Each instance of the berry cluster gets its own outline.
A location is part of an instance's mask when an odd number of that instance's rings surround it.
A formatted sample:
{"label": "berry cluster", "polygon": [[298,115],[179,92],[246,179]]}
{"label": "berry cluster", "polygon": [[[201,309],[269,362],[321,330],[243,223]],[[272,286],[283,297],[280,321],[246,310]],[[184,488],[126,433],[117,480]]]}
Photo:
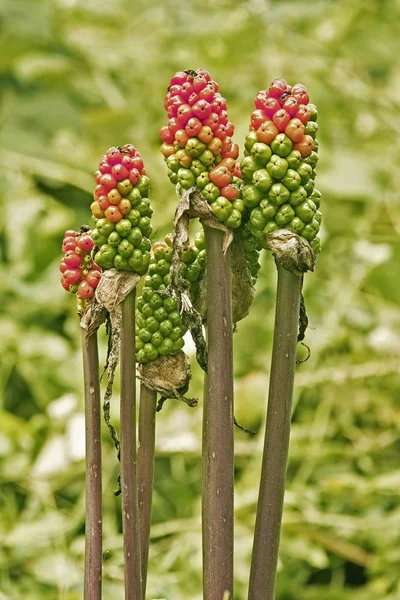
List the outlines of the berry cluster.
{"label": "berry cluster", "polygon": [[251,210],[249,225],[250,231],[265,248],[267,234],[284,227],[290,229],[308,241],[316,254],[320,251],[320,242],[318,236],[321,220],[321,214],[319,210],[321,193],[315,189],[315,168],[318,161],[318,143],[315,138],[318,130],[316,106],[310,104],[306,88],[301,83],[291,87],[282,79],[275,79],[268,90],[259,91],[255,99],[255,109],[251,116],[250,131],[245,140],[245,157],[240,164],[244,185],[242,193],[245,206]]}
{"label": "berry cluster", "polygon": [[78,312],[83,312],[90,302],[94,295],[94,292],[101,278],[101,269],[92,260],[91,254],[94,244],[88,228],[83,228],[78,232],[71,230],[66,231],[62,245],[62,251],[64,255],[60,264],[60,270],[62,274],[61,283],[64,289],[73,293],[76,293]]}
{"label": "berry cluster", "polygon": [[161,149],[168,167],[168,175],[172,183],[178,185],[178,191],[186,190],[196,186],[210,204],[219,221],[231,228],[240,227],[244,204],[240,197],[240,170],[236,164],[239,152],[238,144],[232,141],[235,126],[228,120],[226,101],[218,91],[218,85],[205,70],[177,72],[172,79],[166,95],[164,104],[168,117],[168,124],[160,128],[160,136],[163,142]]}
{"label": "berry cluster", "polygon": [[92,231],[92,238],[98,248],[94,259],[102,268],[107,269],[114,267],[121,270],[134,271],[140,274],[146,273],[149,265],[151,244],[149,238],[152,232],[150,219],[153,212],[148,197],[149,181],[144,168],[143,161],[137,149],[130,143],[121,148],[111,147],[100,160],[99,167],[95,174],[96,184],[94,191],[94,200],[91,206],[92,214],[97,227]]}
{"label": "berry cluster", "polygon": [[[159,355],[165,356],[178,353],[184,346],[183,337],[187,329],[182,323],[176,300],[171,297],[162,295],[158,292],[166,289],[170,282],[170,272],[172,256],[172,245],[171,236],[167,235],[164,242],[157,242],[153,246],[148,275],[145,278],[142,296],[138,298],[136,314],[136,340],[137,362],[144,363],[153,360]],[[181,274],[190,285],[189,291],[192,298],[197,294],[201,275],[204,269],[206,258],[203,234],[197,234],[195,243],[182,253]]]}

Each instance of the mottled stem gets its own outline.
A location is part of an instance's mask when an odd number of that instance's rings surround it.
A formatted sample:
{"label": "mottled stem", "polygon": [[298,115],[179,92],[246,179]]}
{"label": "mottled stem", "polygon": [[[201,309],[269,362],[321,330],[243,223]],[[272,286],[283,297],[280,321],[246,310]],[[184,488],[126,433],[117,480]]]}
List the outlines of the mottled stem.
{"label": "mottled stem", "polygon": [[278,265],[278,279],[274,333],[264,449],[253,548],[248,600],[275,600],[275,585],[284,497],[289,444],[292,402],[294,382],[296,347],[299,323],[299,312],[302,277],[289,271]]}
{"label": "mottled stem", "polygon": [[234,531],[233,500],[234,461],[233,446],[233,369],[230,250],[223,254],[223,232],[205,225],[205,235],[207,254],[207,314],[208,336],[208,370],[206,379],[203,416],[203,494],[202,517],[203,545],[203,600],[233,600],[233,535]]}
{"label": "mottled stem", "polygon": [[143,599],[146,597],[146,591],[150,535],[152,502],[154,470],[155,446],[155,432],[157,393],[147,387],[142,382],[141,386],[139,414],[138,445],[138,491],[140,538]]}
{"label": "mottled stem", "polygon": [[125,567],[125,600],[142,600],[142,594],[139,527],[138,494],[136,460],[136,372],[135,349],[135,290],[133,290],[121,304],[122,315],[121,338],[121,390],[120,407],[121,481],[122,515]]}
{"label": "mottled stem", "polygon": [[82,328],[82,340],[85,404],[85,433],[86,455],[86,485],[85,508],[85,559],[84,582],[84,600],[101,600],[102,586],[102,469],[101,446],[101,416],[97,330],[87,338],[87,331]]}

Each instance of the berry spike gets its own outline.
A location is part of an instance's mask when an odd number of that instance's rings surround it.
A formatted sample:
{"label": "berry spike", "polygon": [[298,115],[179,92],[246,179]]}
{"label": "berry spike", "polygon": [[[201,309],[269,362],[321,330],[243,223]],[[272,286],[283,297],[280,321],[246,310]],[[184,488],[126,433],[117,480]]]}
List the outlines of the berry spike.
{"label": "berry spike", "polygon": [[227,227],[234,229],[241,225],[244,206],[240,196],[240,189],[235,180],[236,161],[239,154],[238,144],[233,141],[234,125],[228,120],[226,100],[218,91],[218,84],[212,80],[208,72],[200,69],[176,73],[171,80],[164,102],[169,122],[160,129],[160,137],[162,141],[161,151],[167,164],[170,181],[177,186],[179,193],[194,187],[199,190],[210,205],[219,221],[224,223]]}
{"label": "berry spike", "polygon": [[64,237],[62,246],[63,256],[60,263],[61,281],[61,285],[65,290],[76,294],[78,314],[82,314],[90,304],[94,296],[96,288],[101,278],[101,268],[93,261],[92,252],[94,245],[89,227],[83,226],[78,232],[71,230],[66,231]]}
{"label": "berry spike", "polygon": [[251,116],[250,130],[245,141],[245,157],[241,163],[241,173],[245,184],[242,192],[245,206],[250,210],[249,229],[263,247],[266,247],[267,234],[282,228],[290,229],[310,243],[315,255],[320,252],[320,241],[318,235],[321,221],[320,202],[321,193],[315,188],[316,165],[318,161],[318,143],[316,139],[318,128],[316,106],[310,103],[307,90],[301,83],[291,87],[282,79],[275,79],[267,90],[258,91],[255,100],[255,109]]}
{"label": "berry spike", "polygon": [[95,174],[96,186],[93,193],[94,200],[91,205],[92,213],[96,226],[92,233],[92,237],[97,249],[95,256],[96,263],[104,269],[116,268],[120,270],[133,271],[141,275],[146,273],[149,265],[151,244],[149,238],[152,232],[151,221],[152,209],[148,198],[149,182],[140,153],[131,143],[121,147],[110,147],[100,160],[98,169]]}

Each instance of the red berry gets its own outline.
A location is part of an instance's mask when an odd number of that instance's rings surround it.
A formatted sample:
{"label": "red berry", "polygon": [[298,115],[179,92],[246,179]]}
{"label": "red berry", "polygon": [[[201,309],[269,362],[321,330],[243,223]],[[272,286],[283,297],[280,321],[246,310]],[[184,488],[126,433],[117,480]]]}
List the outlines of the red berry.
{"label": "red berry", "polygon": [[218,128],[219,122],[219,118],[217,113],[212,112],[207,118],[203,120],[203,125],[206,126],[210,127],[212,131],[214,131]]}
{"label": "red berry", "polygon": [[70,284],[68,284],[65,280],[63,275],[60,280],[62,286],[65,290],[69,292],[70,290]]}
{"label": "red berry", "polygon": [[222,188],[226,186],[230,183],[232,175],[228,168],[225,166],[218,165],[209,172],[209,178],[217,187]]}
{"label": "red berry", "polygon": [[107,160],[110,165],[114,165],[121,161],[122,155],[119,149],[115,147],[111,147],[107,152],[106,154],[107,156]]}
{"label": "red berry", "polygon": [[182,95],[181,94],[182,87],[179,85],[171,85],[168,91],[169,97],[171,98],[178,95]]}
{"label": "red berry", "polygon": [[307,90],[304,86],[300,84],[297,84],[292,88],[291,92],[291,96],[295,98],[300,105],[304,104],[304,105],[308,104],[309,100],[309,98]]}
{"label": "red berry", "polygon": [[203,76],[207,82],[210,81],[211,77],[209,72],[207,70],[203,69],[198,69],[196,72],[197,76]]}
{"label": "red berry", "polygon": [[205,100],[200,100],[194,104],[192,108],[193,112],[193,115],[203,121],[211,114],[211,105]]}
{"label": "red berry", "polygon": [[107,194],[108,190],[105,186],[99,184],[94,188],[93,195],[93,196],[96,201],[99,197],[104,195]]}
{"label": "red berry", "polygon": [[223,110],[227,110],[227,106],[226,99],[221,96],[221,94],[217,93],[216,92],[214,99],[212,103],[212,110],[218,114]]}
{"label": "red berry", "polygon": [[197,137],[197,136],[200,132],[203,126],[201,121],[197,118],[195,117],[191,117],[193,118],[190,118],[186,125],[185,130],[188,137]]}
{"label": "red berry", "polygon": [[134,158],[131,157],[126,154],[124,154],[121,161],[121,164],[126,167],[128,171],[132,169],[134,166]]}
{"label": "red berry", "polygon": [[300,104],[299,108],[296,114],[296,118],[300,119],[305,125],[309,120],[311,116],[311,112],[307,105],[303,104]]}
{"label": "red berry", "polygon": [[111,171],[111,165],[108,163],[107,158],[105,155],[100,161],[99,164],[99,169],[101,172],[102,173],[110,173]]}
{"label": "red berry", "polygon": [[256,109],[263,110],[265,109],[265,106],[268,99],[268,94],[266,90],[260,90],[256,95],[254,103],[256,108]]}
{"label": "red berry", "polygon": [[70,285],[77,283],[81,278],[81,273],[80,269],[76,268],[77,269],[69,269],[65,271],[63,275],[65,282],[69,284]]}
{"label": "red berry", "polygon": [[228,123],[228,118],[227,111],[225,110],[221,110],[219,114],[219,123],[224,125]]}
{"label": "red berry", "polygon": [[114,178],[112,174],[103,174],[101,180],[101,184],[107,191],[107,192],[116,187],[117,183],[116,179]]}
{"label": "red berry", "polygon": [[[222,151],[221,153],[223,158],[231,158],[236,160],[238,158],[239,154],[239,145],[235,142],[231,142],[228,146],[224,146],[225,142],[224,141],[222,147]],[[230,140],[232,139],[230,138],[226,138]]]}
{"label": "red berry", "polygon": [[233,171],[233,175],[238,178],[242,179],[242,175],[240,165],[239,163],[236,163],[235,167]]}
{"label": "red berry", "polygon": [[271,84],[268,91],[269,96],[272,97],[279,99],[282,95],[286,91],[287,85],[286,81],[283,79],[275,79]]}
{"label": "red berry", "polygon": [[183,99],[188,100],[188,99],[194,91],[193,85],[192,83],[188,81],[189,82],[184,83],[181,89],[181,95]]}
{"label": "red berry", "polygon": [[193,83],[194,91],[197,93],[201,92],[206,86],[207,84],[207,79],[201,74],[200,74],[195,77],[194,76]]}
{"label": "red berry", "polygon": [[74,251],[76,247],[76,244],[75,235],[64,238],[62,246],[62,250],[65,254],[68,251]]}
{"label": "red berry", "polygon": [[61,273],[64,273],[68,268],[68,267],[65,263],[63,259],[60,263],[59,269]]}
{"label": "red berry", "polygon": [[144,164],[142,159],[139,154],[136,156],[132,157],[132,167],[138,170],[140,174],[145,174],[144,169]]}
{"label": "red berry", "polygon": [[94,289],[86,280],[82,280],[78,287],[78,294],[81,298],[85,299],[89,299],[93,297],[94,293]]}
{"label": "red berry", "polygon": [[189,96],[188,100],[188,104],[191,106],[193,106],[199,99],[199,95],[194,92]]}
{"label": "red berry", "polygon": [[273,115],[281,108],[279,101],[275,98],[271,97],[266,100],[265,107],[264,109],[269,118],[272,119]]}
{"label": "red berry", "polygon": [[178,129],[182,128],[181,127],[176,118],[170,118],[168,122],[168,127],[171,133],[174,135]]}
{"label": "red berry", "polygon": [[182,104],[178,109],[176,116],[178,121],[182,127],[184,127],[188,121],[193,115],[192,108],[189,104]]}
{"label": "red berry", "polygon": [[[78,254],[72,250],[68,250],[65,254],[63,262],[64,262],[68,269],[69,269],[73,269],[77,267],[81,264],[82,259],[81,255]],[[63,272],[67,269],[65,269]]]}
{"label": "red berry", "polygon": [[186,73],[182,72],[176,72],[172,78],[170,84],[173,85],[182,85],[186,82],[188,77]]}
{"label": "red berry", "polygon": [[172,144],[174,140],[174,137],[169,128],[166,124],[159,130],[159,135],[162,141],[167,144]]}
{"label": "red berry", "polygon": [[139,182],[140,177],[140,173],[138,169],[134,168],[129,172],[129,178],[132,184],[135,185]]}
{"label": "red berry", "polygon": [[280,109],[273,115],[272,119],[275,124],[278,128],[280,132],[283,132],[290,120],[290,116],[285,109]]}
{"label": "red berry", "polygon": [[299,106],[297,100],[293,97],[288,97],[283,104],[282,108],[286,110],[290,116],[290,117],[294,117],[296,114]]}
{"label": "red berry", "polygon": [[94,246],[94,243],[90,235],[86,234],[80,236],[78,243],[78,247],[83,250],[87,252],[90,252]]}
{"label": "red berry", "polygon": [[101,273],[100,271],[96,269],[91,269],[88,273],[86,277],[86,281],[92,288],[96,288],[101,278]]}
{"label": "red berry", "polygon": [[97,170],[94,175],[95,176],[95,180],[98,185],[100,183],[100,179],[103,173],[99,170]]}
{"label": "red berry", "polygon": [[169,108],[168,112],[172,114],[172,116],[177,116],[177,112],[180,106],[184,105],[184,100],[179,96],[174,96],[171,100],[169,104]]}
{"label": "red berry", "polygon": [[268,120],[268,116],[267,115],[263,110],[258,109],[254,111],[253,111],[251,115],[251,124],[254,129],[258,129],[262,124],[263,123]]}
{"label": "red berry", "polygon": [[112,167],[112,175],[117,182],[126,179],[128,176],[129,171],[128,170],[125,166],[121,164],[117,164]]}
{"label": "red berry", "polygon": [[208,82],[204,88],[199,92],[199,98],[207,100],[208,102],[212,102],[216,91],[215,86],[215,82]]}
{"label": "red berry", "polygon": [[235,200],[238,196],[239,195],[239,191],[237,187],[233,185],[229,184],[220,189],[220,195],[224,197],[231,201]]}

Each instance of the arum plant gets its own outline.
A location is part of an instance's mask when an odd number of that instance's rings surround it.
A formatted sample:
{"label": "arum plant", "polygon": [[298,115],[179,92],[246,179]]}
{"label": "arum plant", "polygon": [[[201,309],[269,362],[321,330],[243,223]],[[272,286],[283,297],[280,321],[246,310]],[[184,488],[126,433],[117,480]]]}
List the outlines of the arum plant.
{"label": "arum plant", "polygon": [[207,256],[207,295],[208,363],[204,398],[203,421],[203,577],[204,599],[209,600],[220,600],[226,593],[228,598],[233,598],[233,488],[234,466],[233,425],[233,367],[230,244],[232,237],[230,230],[238,228],[241,224],[244,207],[233,179],[239,150],[232,138],[234,127],[228,120],[225,100],[218,91],[218,85],[205,70],[189,70],[173,75],[165,99],[168,122],[160,131],[162,142],[161,151],[165,157],[171,182],[175,184],[180,195],[196,190],[201,193],[200,203],[204,204],[201,214],[205,217],[208,212],[213,218],[203,218]]}
{"label": "arum plant", "polygon": [[249,600],[274,600],[275,586],[289,444],[292,399],[294,383],[296,344],[298,339],[300,303],[303,273],[314,266],[314,256],[321,249],[318,235],[321,219],[319,208],[320,194],[315,188],[315,167],[318,160],[318,143],[315,137],[318,129],[316,107],[310,104],[306,88],[300,84],[290,87],[282,78],[273,81],[268,90],[261,91],[257,94],[249,132],[245,142],[245,157],[240,165],[244,182],[243,195],[244,203],[250,210],[249,228],[262,247],[272,250],[277,264],[278,282],[266,429],[249,586]]}
{"label": "arum plant", "polygon": [[[183,394],[187,391],[190,378],[190,370],[188,361],[182,350],[184,343],[183,337],[187,330],[182,321],[177,300],[166,293],[166,289],[171,283],[170,273],[172,256],[171,238],[167,235],[164,242],[156,242],[153,246],[148,275],[145,279],[142,296],[138,298],[136,316],[136,347],[141,383],[138,460],[140,535],[142,571],[143,599],[146,593],[147,571],[149,548],[154,465],[156,403],[157,391],[164,398],[172,397],[183,400],[194,407],[197,403],[184,398]],[[194,278],[193,266],[197,255],[194,251],[188,253],[189,265],[185,265],[186,270],[192,267],[192,278]]]}
{"label": "arum plant", "polygon": [[[82,346],[84,381],[85,409],[86,479],[85,510],[85,556],[84,579],[84,600],[100,600],[102,591],[102,481],[100,395],[97,336],[97,328],[90,333],[82,327]],[[65,234],[62,246],[64,256],[59,267],[62,273],[61,284],[66,290],[76,294],[78,315],[83,315],[90,305],[101,276],[100,268],[93,262],[90,253],[94,245],[88,227],[84,226],[79,232],[68,230]]]}
{"label": "arum plant", "polygon": [[[152,211],[148,197],[149,183],[140,154],[132,144],[127,144],[121,148],[110,148],[100,161],[98,170],[95,175],[97,185],[94,191],[94,201],[90,207],[97,226],[91,235],[98,249],[95,255],[95,262],[106,270],[111,287],[107,295],[112,296],[109,302],[116,309],[111,311],[111,324],[114,331],[113,341],[120,345],[121,375],[120,417],[120,443],[122,515],[125,567],[125,600],[142,600],[142,581],[139,524],[136,435],[135,289],[139,277],[146,273],[149,265],[151,244],[149,238],[152,231],[150,221]],[[110,350],[115,353],[115,347]]]}

